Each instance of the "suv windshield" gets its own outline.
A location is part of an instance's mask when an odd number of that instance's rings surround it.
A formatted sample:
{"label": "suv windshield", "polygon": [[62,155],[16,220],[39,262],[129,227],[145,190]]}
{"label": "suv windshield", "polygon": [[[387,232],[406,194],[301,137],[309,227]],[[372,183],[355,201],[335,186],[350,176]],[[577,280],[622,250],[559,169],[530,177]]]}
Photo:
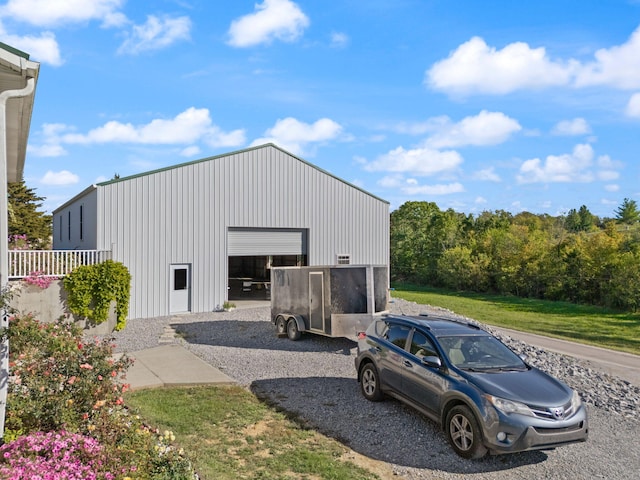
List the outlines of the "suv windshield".
{"label": "suv windshield", "polygon": [[438,338],[446,356],[453,365],[461,369],[474,370],[524,370],[527,368],[523,360],[497,339],[492,336],[486,335],[472,335],[470,336],[447,336]]}

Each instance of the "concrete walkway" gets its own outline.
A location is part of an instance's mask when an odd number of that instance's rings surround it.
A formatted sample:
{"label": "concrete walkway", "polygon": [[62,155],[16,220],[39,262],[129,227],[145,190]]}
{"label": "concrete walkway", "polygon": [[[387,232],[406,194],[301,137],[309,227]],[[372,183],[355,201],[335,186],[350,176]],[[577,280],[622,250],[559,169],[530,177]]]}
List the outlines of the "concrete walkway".
{"label": "concrete walkway", "polygon": [[138,389],[168,386],[183,386],[213,384],[231,384],[235,383],[232,379],[214,367],[210,365],[180,345],[170,344],[127,354],[136,361],[127,371],[125,383],[129,383],[132,389]]}

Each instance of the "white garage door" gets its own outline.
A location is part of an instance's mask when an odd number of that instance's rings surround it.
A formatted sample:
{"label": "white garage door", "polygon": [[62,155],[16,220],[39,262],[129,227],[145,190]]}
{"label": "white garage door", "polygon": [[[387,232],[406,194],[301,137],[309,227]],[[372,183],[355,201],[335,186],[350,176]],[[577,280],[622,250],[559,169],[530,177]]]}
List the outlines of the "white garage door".
{"label": "white garage door", "polygon": [[227,245],[228,251],[228,256],[250,256],[273,255],[307,255],[307,233],[305,229],[258,229],[236,228],[229,228]]}

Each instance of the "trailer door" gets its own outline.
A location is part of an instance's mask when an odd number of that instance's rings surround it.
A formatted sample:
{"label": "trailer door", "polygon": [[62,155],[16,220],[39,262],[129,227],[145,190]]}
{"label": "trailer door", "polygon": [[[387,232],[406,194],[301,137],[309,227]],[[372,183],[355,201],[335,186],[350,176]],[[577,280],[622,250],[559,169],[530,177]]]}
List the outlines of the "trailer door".
{"label": "trailer door", "polygon": [[324,310],[324,277],[323,272],[309,272],[309,318],[310,330],[320,331],[324,333],[329,333],[325,331]]}

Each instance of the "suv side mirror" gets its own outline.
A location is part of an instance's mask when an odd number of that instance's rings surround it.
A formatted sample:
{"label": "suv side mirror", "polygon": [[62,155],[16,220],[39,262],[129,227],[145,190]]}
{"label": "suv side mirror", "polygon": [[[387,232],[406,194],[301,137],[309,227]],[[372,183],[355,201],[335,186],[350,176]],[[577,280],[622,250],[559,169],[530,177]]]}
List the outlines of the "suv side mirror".
{"label": "suv side mirror", "polygon": [[437,356],[427,356],[422,358],[422,364],[434,368],[441,368],[442,364],[441,359]]}

